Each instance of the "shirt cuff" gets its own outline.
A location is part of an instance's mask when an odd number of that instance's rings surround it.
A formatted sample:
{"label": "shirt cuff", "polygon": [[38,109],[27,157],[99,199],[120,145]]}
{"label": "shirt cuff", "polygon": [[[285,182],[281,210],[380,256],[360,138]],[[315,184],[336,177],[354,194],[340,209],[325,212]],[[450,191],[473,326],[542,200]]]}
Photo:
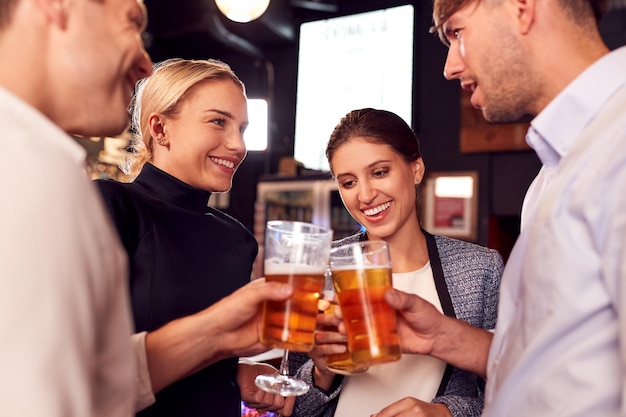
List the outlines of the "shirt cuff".
{"label": "shirt cuff", "polygon": [[156,400],[152,389],[149,371],[147,361],[147,356],[145,344],[145,340],[147,332],[132,334],[131,339],[133,346],[136,362],[136,367],[137,371],[136,378],[136,388],[135,411],[140,411],[155,403]]}

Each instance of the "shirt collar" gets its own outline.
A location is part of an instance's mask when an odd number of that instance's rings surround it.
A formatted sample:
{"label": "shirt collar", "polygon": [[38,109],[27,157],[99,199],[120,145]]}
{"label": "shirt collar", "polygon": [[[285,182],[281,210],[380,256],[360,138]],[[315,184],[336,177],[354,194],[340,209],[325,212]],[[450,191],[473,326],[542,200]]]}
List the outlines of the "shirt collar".
{"label": "shirt collar", "polygon": [[61,150],[79,164],[84,165],[86,161],[87,153],[85,149],[81,146],[56,124],[37,109],[1,85],[0,86],[0,113],[17,126],[21,126],[22,131],[27,134],[27,140],[39,147],[42,152],[46,152],[46,150],[49,146],[53,146],[57,149]]}
{"label": "shirt collar", "polygon": [[569,151],[582,130],[593,120],[604,104],[620,87],[626,83],[626,47],[622,47],[604,56],[589,67],[550,102],[532,122],[526,138],[528,144],[534,149],[544,165],[556,165]]}

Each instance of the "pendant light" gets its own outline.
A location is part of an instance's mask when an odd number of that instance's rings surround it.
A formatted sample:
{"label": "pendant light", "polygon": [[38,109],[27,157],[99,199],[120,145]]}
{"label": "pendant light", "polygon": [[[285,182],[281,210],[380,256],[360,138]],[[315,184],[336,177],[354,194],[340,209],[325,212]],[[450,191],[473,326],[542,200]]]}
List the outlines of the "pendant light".
{"label": "pendant light", "polygon": [[265,12],[269,5],[270,0],[215,0],[215,2],[220,11],[230,20],[241,23],[247,23],[260,17]]}

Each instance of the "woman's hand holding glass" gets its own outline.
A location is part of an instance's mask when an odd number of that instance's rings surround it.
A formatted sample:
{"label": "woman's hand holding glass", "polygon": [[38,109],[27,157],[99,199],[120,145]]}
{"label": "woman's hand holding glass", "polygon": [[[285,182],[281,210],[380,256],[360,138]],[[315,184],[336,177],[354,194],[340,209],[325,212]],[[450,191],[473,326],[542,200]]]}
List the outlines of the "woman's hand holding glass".
{"label": "woman's hand holding glass", "polygon": [[326,298],[319,300],[318,305],[320,312],[317,317],[317,321],[315,341],[315,345],[312,351],[308,352],[308,356],[314,361],[314,381],[316,386],[324,390],[330,389],[336,374],[327,368],[327,355],[337,355],[347,353],[347,337],[344,331],[343,334],[338,331],[338,327],[342,322],[339,310],[334,310],[332,302],[336,307],[336,301],[332,301]]}
{"label": "woman's hand holding glass", "polygon": [[259,375],[278,372],[270,365],[263,363],[240,363],[238,369],[237,380],[241,393],[242,399],[249,408],[253,408],[262,413],[268,411],[277,413],[283,416],[288,416],[292,414],[295,401],[295,397],[291,396],[284,396],[267,392],[258,388],[255,383],[255,378]]}

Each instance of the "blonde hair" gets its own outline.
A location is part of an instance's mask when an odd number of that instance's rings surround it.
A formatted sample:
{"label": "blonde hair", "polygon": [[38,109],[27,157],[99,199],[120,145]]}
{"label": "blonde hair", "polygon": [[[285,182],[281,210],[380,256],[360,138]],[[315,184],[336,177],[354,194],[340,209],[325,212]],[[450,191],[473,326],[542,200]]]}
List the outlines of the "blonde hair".
{"label": "blonde hair", "polygon": [[145,163],[151,161],[153,156],[154,140],[151,135],[148,119],[151,114],[156,113],[172,118],[179,114],[179,104],[193,87],[205,81],[216,80],[231,80],[239,87],[245,96],[245,86],[228,65],[221,61],[212,59],[204,60],[187,60],[175,58],[155,64],[154,71],[150,77],[143,79],[137,84],[131,107],[131,126],[132,138],[130,148],[125,162],[121,168],[132,180],[138,175]]}

